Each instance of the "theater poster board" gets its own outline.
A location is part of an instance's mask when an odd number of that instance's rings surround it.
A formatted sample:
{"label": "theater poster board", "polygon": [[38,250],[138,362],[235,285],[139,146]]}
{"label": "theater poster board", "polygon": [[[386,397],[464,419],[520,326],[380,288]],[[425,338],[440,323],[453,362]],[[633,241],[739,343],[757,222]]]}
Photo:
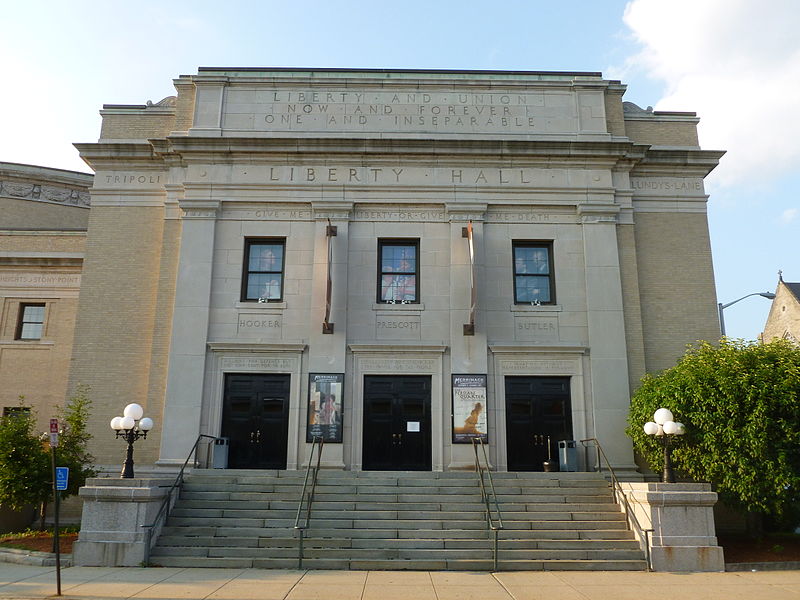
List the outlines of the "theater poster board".
{"label": "theater poster board", "polygon": [[470,443],[474,439],[481,439],[484,443],[488,442],[488,430],[486,398],[487,394],[487,375],[453,374],[452,379],[452,387],[453,443]]}
{"label": "theater poster board", "polygon": [[311,442],[316,438],[321,438],[327,443],[342,443],[343,388],[344,374],[319,374],[311,373],[309,377],[309,387],[307,419],[306,442]]}

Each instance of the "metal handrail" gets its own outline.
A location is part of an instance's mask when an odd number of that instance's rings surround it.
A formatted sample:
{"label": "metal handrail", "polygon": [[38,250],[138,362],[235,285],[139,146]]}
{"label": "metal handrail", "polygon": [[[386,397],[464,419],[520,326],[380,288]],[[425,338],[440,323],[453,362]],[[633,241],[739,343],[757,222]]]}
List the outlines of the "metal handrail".
{"label": "metal handrail", "polygon": [[[493,538],[493,554],[494,570],[498,571],[498,557],[499,531],[504,529],[501,512],[494,486],[486,449],[486,446],[481,438],[472,438],[472,443],[475,456],[475,467],[483,500],[485,505],[487,524],[487,529],[494,532]],[[484,464],[481,464],[478,451],[478,445],[482,449]],[[497,518],[493,518],[491,508],[492,500],[495,507]],[[488,479],[490,492],[487,492],[485,479]]]}
{"label": "metal handrail", "polygon": [[141,525],[146,531],[143,565],[149,566],[149,562],[152,538],[153,532],[163,518],[168,516],[169,507],[171,504],[173,491],[182,485],[184,472],[193,454],[195,454],[200,441],[204,438],[216,440],[221,439],[215,436],[200,434],[197,438],[187,456],[175,480],[165,496],[157,513],[151,524]]}
{"label": "metal handrail", "polygon": [[[294,529],[298,531],[299,538],[298,557],[298,568],[302,569],[304,545],[304,533],[310,523],[312,507],[320,464],[324,441],[323,437],[314,437],[312,443],[311,450],[298,506]],[[311,486],[308,492],[305,519],[301,525],[301,519],[303,511],[303,507],[306,502],[306,494],[309,483],[309,477],[311,477]],[[317,451],[317,457],[316,466],[312,468],[315,448]]]}
{"label": "metal handrail", "polygon": [[579,441],[586,447],[590,441],[594,443],[597,450],[598,461],[597,462],[598,470],[602,469],[600,458],[604,461],[611,476],[612,485],[614,489],[614,496],[615,502],[623,504],[623,512],[625,513],[629,529],[636,529],[640,540],[644,540],[644,548],[648,572],[652,570],[652,566],[650,548],[650,535],[655,531],[651,528],[643,528],[637,518],[628,501],[627,496],[623,490],[619,481],[599,441],[595,438],[588,438]]}

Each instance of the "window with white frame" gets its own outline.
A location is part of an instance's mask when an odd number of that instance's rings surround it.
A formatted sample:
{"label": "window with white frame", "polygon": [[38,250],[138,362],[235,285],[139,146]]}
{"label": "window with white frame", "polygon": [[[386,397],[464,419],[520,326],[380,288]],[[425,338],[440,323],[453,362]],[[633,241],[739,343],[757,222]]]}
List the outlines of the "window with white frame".
{"label": "window with white frame", "polygon": [[41,339],[43,335],[45,315],[45,303],[20,303],[16,340],[37,340]]}

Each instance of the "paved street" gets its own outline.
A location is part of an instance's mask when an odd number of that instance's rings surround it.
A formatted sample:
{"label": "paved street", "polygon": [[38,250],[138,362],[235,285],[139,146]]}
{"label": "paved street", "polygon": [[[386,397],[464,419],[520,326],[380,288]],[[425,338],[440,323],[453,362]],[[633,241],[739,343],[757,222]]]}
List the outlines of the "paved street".
{"label": "paved street", "polygon": [[[104,568],[75,567],[62,570],[62,592],[65,599],[121,599],[125,598],[169,600],[217,599],[222,600],[392,600],[399,599],[422,600],[639,600],[650,597],[660,600],[737,600],[800,600],[800,571],[677,574],[630,572],[504,572],[500,573],[446,572],[325,571],[167,568]],[[55,568],[0,564],[0,598],[46,598],[56,593]]]}

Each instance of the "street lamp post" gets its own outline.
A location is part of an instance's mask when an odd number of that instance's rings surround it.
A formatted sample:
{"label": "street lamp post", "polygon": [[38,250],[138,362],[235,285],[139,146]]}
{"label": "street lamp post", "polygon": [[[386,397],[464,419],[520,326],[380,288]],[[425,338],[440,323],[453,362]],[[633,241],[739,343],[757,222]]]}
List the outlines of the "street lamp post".
{"label": "street lamp post", "polygon": [[674,436],[679,436],[685,434],[685,426],[681,423],[675,422],[672,412],[665,408],[659,408],[655,413],[652,422],[647,422],[644,426],[644,430],[647,435],[653,435],[657,437],[663,446],[664,460],[664,464],[661,479],[662,483],[675,483],[675,477],[672,469],[671,456],[671,446],[674,440]]}
{"label": "street lamp post", "polygon": [[112,419],[110,425],[112,429],[116,432],[115,438],[123,438],[127,443],[127,454],[121,474],[121,478],[134,478],[133,443],[141,437],[146,438],[148,431],[152,429],[153,425],[152,419],[143,416],[143,409],[139,404],[133,403],[125,407],[122,417],[118,416]]}
{"label": "street lamp post", "polygon": [[775,294],[770,292],[765,292],[761,293],[753,293],[746,295],[731,302],[723,304],[724,303],[718,303],[719,318],[721,331],[721,335],[725,336],[726,334],[723,311],[726,308],[738,302],[751,296],[755,296],[757,295],[771,300],[775,298]]}

